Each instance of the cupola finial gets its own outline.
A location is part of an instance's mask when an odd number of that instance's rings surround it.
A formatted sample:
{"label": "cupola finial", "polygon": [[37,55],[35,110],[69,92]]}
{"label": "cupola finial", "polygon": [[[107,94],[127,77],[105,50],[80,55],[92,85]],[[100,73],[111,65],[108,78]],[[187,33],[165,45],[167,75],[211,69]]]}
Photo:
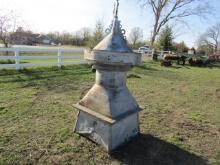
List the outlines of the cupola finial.
{"label": "cupola finial", "polygon": [[118,17],[118,13],[119,5],[119,0],[116,0],[115,8],[114,15],[116,17]]}

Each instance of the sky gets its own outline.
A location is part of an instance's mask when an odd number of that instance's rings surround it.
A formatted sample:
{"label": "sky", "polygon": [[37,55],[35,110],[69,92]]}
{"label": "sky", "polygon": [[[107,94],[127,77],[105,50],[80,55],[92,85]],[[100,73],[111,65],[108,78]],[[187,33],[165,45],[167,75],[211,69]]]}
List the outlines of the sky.
{"label": "sky", "polygon": [[[23,21],[25,26],[29,29],[35,32],[41,33],[45,33],[53,31],[64,31],[73,32],[78,30],[84,27],[94,27],[97,20],[102,19],[107,29],[112,19],[113,15],[113,5],[116,0],[0,0],[0,9],[13,10],[17,12],[20,17]],[[130,31],[133,27],[140,27],[144,32],[144,38],[146,39],[150,37],[151,32],[153,24],[153,18],[150,9],[144,8],[146,9],[141,8],[137,1],[139,0],[120,0],[119,13],[119,18],[122,22],[123,27],[127,32],[128,36]],[[209,0],[214,8],[213,7],[214,14],[205,20],[197,17],[191,17],[185,20],[188,22],[188,27],[175,23],[170,24],[173,28],[175,36],[175,41],[184,41],[191,47],[196,46],[196,40],[201,33],[202,33],[209,27],[220,21],[220,0]]]}

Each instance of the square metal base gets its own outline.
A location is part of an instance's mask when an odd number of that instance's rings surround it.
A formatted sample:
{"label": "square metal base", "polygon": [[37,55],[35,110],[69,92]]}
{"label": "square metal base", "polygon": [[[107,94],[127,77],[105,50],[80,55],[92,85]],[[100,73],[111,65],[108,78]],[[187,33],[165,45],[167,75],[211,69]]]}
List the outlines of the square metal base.
{"label": "square metal base", "polygon": [[130,114],[124,117],[117,120],[113,120],[105,117],[103,118],[100,117],[83,110],[79,110],[79,111],[75,127],[75,132],[86,137],[102,146],[106,151],[110,152],[112,151],[121,145],[127,142],[132,138],[136,136],[139,132],[139,124],[138,113],[136,113]]}

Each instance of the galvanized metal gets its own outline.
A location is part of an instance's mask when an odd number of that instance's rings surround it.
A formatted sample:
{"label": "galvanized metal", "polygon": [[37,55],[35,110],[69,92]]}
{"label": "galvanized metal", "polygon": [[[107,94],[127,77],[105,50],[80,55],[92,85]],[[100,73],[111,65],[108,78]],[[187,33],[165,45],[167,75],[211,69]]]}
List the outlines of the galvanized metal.
{"label": "galvanized metal", "polygon": [[129,91],[126,85],[127,72],[131,67],[140,63],[141,61],[141,54],[135,53],[128,47],[125,36],[124,37],[125,31],[121,27],[120,21],[118,19],[118,13],[119,1],[117,0],[116,7],[115,5],[113,23],[107,31],[110,34],[103,40],[91,51],[86,51],[84,57],[93,68],[96,69],[96,81],[94,86],[89,91],[82,100],[73,106],[79,110],[75,127],[75,132],[87,137],[102,146],[106,150],[110,152],[119,146],[138,134],[139,130],[138,113],[140,109],[137,103]]}
{"label": "galvanized metal", "polygon": [[121,22],[118,19],[118,13],[119,1],[117,0],[116,8],[114,12],[114,18],[112,22],[109,27],[109,28],[106,29],[107,37],[106,37],[92,50],[101,50],[113,52],[122,52],[131,53],[132,51],[133,50],[128,47],[125,35],[126,31],[123,29],[122,28]]}

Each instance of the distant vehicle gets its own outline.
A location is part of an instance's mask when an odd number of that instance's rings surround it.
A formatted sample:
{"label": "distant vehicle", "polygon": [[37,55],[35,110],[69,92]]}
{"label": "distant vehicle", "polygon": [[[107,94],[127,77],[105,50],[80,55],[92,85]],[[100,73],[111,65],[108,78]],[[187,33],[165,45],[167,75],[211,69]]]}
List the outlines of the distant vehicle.
{"label": "distant vehicle", "polygon": [[50,45],[55,46],[56,46],[58,45],[53,42],[51,42]]}
{"label": "distant vehicle", "polygon": [[144,47],[140,47],[138,50],[138,53],[145,53],[145,54],[149,52],[150,51],[150,47],[148,46],[142,46]]}

